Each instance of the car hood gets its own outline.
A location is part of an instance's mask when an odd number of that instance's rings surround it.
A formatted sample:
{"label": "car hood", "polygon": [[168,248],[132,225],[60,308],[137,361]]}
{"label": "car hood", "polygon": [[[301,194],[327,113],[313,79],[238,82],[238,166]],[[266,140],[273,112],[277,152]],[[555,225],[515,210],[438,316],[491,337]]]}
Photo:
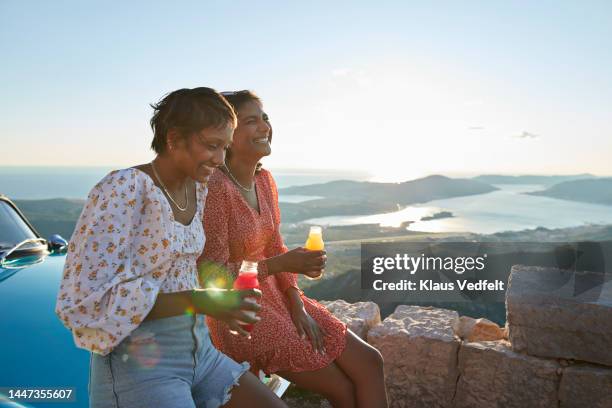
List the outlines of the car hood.
{"label": "car hood", "polygon": [[59,284],[66,256],[65,254],[47,254],[28,256],[24,257],[4,263],[6,265],[0,265],[0,289],[5,281],[16,279],[27,280],[33,279],[45,281],[52,281]]}
{"label": "car hood", "polygon": [[5,387],[74,387],[77,400],[71,407],[86,407],[88,399],[87,392],[89,353],[75,346],[71,333],[63,325],[55,313],[55,305],[65,262],[65,255],[51,255],[36,259],[24,259],[19,262],[12,262],[10,268],[0,268],[0,309],[3,315],[0,321],[0,368],[0,384]]}

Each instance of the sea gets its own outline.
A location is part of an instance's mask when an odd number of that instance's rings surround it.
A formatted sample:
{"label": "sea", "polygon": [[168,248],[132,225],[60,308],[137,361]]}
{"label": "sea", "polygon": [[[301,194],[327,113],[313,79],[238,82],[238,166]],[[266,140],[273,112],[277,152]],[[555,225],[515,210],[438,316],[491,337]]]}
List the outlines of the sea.
{"label": "sea", "polygon": [[[500,189],[490,193],[430,201],[426,203],[409,206],[390,213],[359,216],[336,216],[313,219],[305,221],[312,224],[331,225],[378,224],[386,226],[398,226],[403,222],[410,221],[408,230],[431,232],[470,232],[486,234],[504,231],[516,231],[540,227],[561,228],[592,224],[612,224],[612,206],[576,202],[524,194],[528,192],[544,190],[544,185],[495,185]],[[0,193],[14,200],[61,198],[84,199],[92,187],[113,168],[109,167],[0,167]],[[279,188],[328,182],[335,180],[354,180],[359,181],[374,180],[373,176],[365,172],[353,171],[327,171],[280,169],[271,169]],[[319,198],[320,197],[281,194],[278,201],[297,203]],[[423,217],[432,215],[442,211],[450,211],[454,217],[420,221]]]}
{"label": "sea", "polygon": [[[402,222],[411,221],[407,229],[412,231],[431,232],[470,232],[482,234],[490,234],[505,231],[518,231],[543,227],[553,229],[589,225],[612,224],[612,206],[578,202],[525,194],[525,193],[545,190],[546,186],[536,185],[493,185],[499,189],[490,193],[436,200],[421,204],[409,206],[395,212],[364,216],[337,216],[307,220],[313,224],[330,225],[379,224],[385,226],[399,226]],[[451,212],[454,217],[422,221],[420,219],[443,211]]]}

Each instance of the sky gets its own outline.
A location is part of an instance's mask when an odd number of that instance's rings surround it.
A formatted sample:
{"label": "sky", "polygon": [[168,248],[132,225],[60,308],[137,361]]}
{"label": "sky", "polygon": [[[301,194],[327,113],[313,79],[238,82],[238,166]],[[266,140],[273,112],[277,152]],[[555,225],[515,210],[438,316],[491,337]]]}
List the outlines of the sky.
{"label": "sky", "polygon": [[274,127],[273,155],[263,161],[269,168],[364,170],[384,180],[401,180],[432,174],[570,174],[586,172],[612,176],[612,1],[349,1],[272,2],[236,1],[125,2],[113,1],[0,1],[0,34],[2,93],[0,100],[0,166],[129,166],[151,160],[149,119],[152,111],[149,105],[170,91],[185,87],[208,86],[221,90],[251,89],[260,95]]}

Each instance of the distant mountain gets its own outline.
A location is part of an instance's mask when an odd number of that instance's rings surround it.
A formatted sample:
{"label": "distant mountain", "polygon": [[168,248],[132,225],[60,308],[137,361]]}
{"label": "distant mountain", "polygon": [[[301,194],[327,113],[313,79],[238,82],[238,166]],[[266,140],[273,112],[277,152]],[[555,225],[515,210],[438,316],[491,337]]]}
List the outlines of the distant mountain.
{"label": "distant mountain", "polygon": [[44,238],[49,238],[49,236],[56,233],[68,240],[71,236],[75,225],[84,205],[84,200],[68,199],[49,199],[45,200],[15,200],[15,203],[40,234]]}
{"label": "distant mountain", "polygon": [[557,184],[545,190],[541,191],[526,193],[530,195],[544,196],[561,199],[581,202],[585,202],[599,204],[612,205],[612,178],[599,178],[597,179],[590,179],[569,181]]}
{"label": "distant mountain", "polygon": [[296,204],[288,203],[281,203],[281,209],[284,222],[296,222],[312,218],[328,216],[355,215],[366,215],[378,213],[396,211],[402,207],[411,204],[428,202],[432,200],[487,193],[498,189],[494,187],[478,181],[466,179],[454,179],[438,175],[434,175],[423,178],[400,183],[382,183],[341,180],[326,183],[284,188],[279,191],[282,195],[296,195],[319,196],[325,198]]}
{"label": "distant mountain", "polygon": [[281,211],[283,223],[294,223],[310,219],[331,216],[350,216],[367,215],[397,211],[402,207],[391,201],[386,201],[383,197],[378,201],[361,201],[346,199],[336,199],[335,198],[314,200],[300,203],[292,203],[280,202],[279,205]]}
{"label": "distant mountain", "polygon": [[398,183],[382,183],[350,181],[346,180],[334,181],[328,183],[289,187],[280,190],[280,194],[321,196],[327,198],[366,201],[375,201],[382,200],[403,205],[452,197],[486,193],[498,189],[485,183],[467,179],[455,179],[439,175],[433,175],[424,178]]}
{"label": "distant mountain", "polygon": [[517,176],[495,175],[482,175],[472,178],[474,180],[490,184],[535,184],[549,186],[562,182],[575,180],[597,178],[594,175],[586,173],[585,174],[569,175],[556,175],[550,176],[528,175]]}

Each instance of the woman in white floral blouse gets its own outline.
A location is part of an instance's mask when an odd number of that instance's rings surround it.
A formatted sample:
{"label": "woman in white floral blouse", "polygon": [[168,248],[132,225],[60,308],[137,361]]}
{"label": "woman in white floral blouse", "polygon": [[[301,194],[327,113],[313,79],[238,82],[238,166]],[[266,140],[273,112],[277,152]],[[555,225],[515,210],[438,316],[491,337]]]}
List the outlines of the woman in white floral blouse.
{"label": "woman in white floral blouse", "polygon": [[215,91],[209,88],[175,90],[155,105],[151,125],[154,132],[152,148],[158,154],[151,163],[111,172],[92,189],[71,239],[55,311],[72,333],[77,346],[91,351],[90,382],[90,406],[95,407],[253,407],[284,407],[283,403],[248,371],[248,364],[239,364],[215,349],[211,344],[204,315],[209,315],[226,322],[240,333],[238,321],[254,323],[260,318],[251,318],[245,311],[259,311],[259,306],[244,298],[261,295],[259,291],[213,291],[199,288],[196,260],[203,250],[205,240],[202,217],[207,190],[205,185],[214,168],[222,164],[236,124],[235,114],[230,105]]}

